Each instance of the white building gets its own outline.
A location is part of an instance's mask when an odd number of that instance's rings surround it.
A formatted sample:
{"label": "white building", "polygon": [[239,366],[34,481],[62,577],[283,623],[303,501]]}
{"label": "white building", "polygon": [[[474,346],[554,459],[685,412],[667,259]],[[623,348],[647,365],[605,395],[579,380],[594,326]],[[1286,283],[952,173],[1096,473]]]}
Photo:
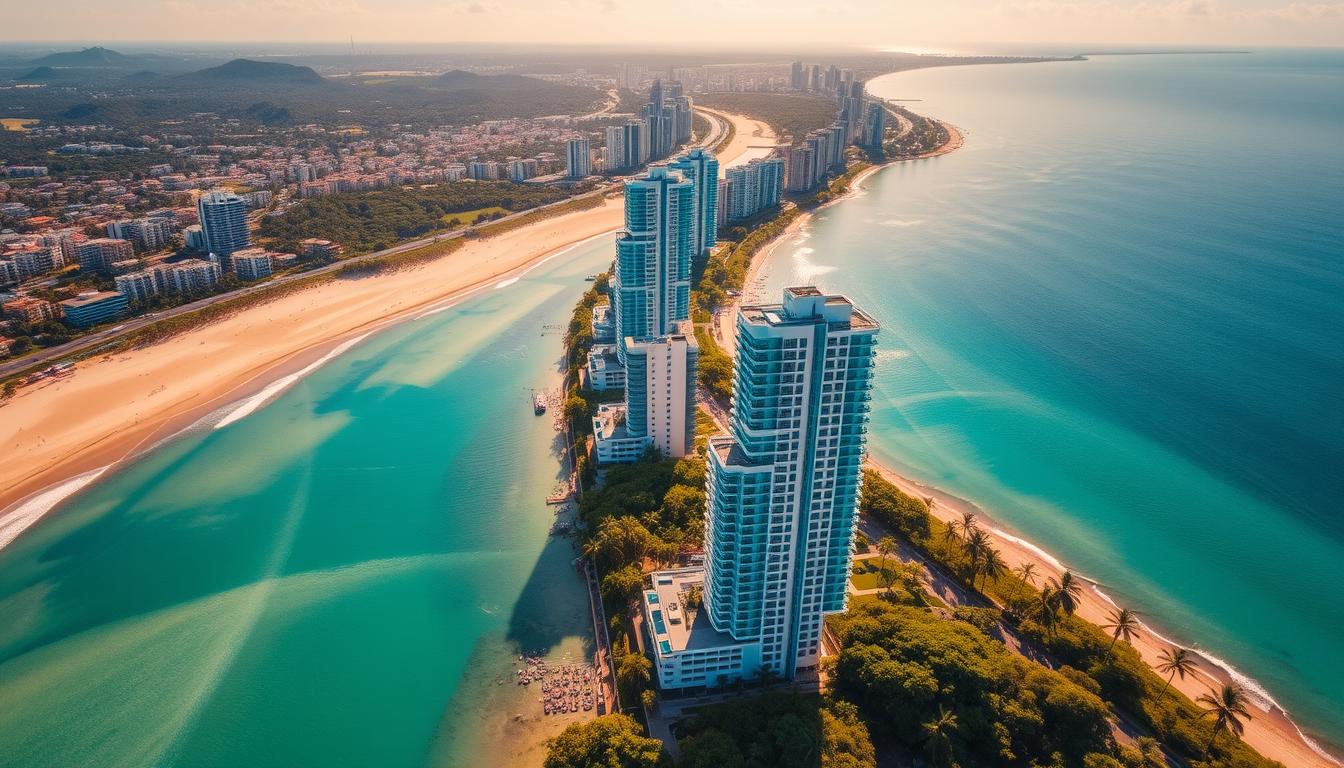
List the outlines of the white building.
{"label": "white building", "polygon": [[148,270],[143,270],[122,275],[118,275],[114,279],[116,290],[125,295],[128,301],[142,302],[148,298],[161,293],[161,287],[154,273]]}
{"label": "white building", "polygon": [[573,179],[583,178],[592,174],[592,158],[591,143],[589,139],[585,137],[569,139],[566,143],[566,177]]}
{"label": "white building", "polygon": [[588,387],[595,391],[612,391],[625,389],[626,383],[626,369],[620,364],[614,344],[593,345],[588,355],[587,362],[584,369]]}
{"label": "white building", "polygon": [[[809,286],[786,289],[782,304],[742,306],[737,317],[736,382],[728,435],[710,439],[708,457],[703,610],[711,630],[703,641],[671,632],[668,614],[655,615],[670,599],[656,588],[666,580],[677,582],[678,572],[652,574],[655,589],[644,593],[644,610],[649,618],[660,685],[669,688],[719,685],[718,677],[692,675],[682,659],[692,649],[733,668],[732,648],[741,648],[743,667],[754,665],[786,679],[818,663],[824,615],[845,610],[872,381],[876,322],[842,296],[828,296]],[[660,637],[658,618],[667,632]]]}
{"label": "white building", "polygon": [[261,248],[252,247],[238,251],[230,256],[233,270],[241,280],[248,281],[261,280],[272,275],[272,259],[270,253]]}

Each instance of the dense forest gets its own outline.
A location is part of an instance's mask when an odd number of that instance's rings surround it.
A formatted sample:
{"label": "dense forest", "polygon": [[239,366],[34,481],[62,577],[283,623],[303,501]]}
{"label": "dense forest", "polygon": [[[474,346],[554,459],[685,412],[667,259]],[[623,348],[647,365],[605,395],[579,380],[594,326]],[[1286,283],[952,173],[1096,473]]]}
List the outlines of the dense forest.
{"label": "dense forest", "polygon": [[563,199],[568,193],[555,188],[489,181],[476,181],[421,187],[399,187],[366,192],[342,193],[305,200],[282,213],[263,218],[258,233],[275,249],[295,251],[301,239],[313,237],[335,240],[343,245],[348,256],[381,250],[404,240],[450,230]]}

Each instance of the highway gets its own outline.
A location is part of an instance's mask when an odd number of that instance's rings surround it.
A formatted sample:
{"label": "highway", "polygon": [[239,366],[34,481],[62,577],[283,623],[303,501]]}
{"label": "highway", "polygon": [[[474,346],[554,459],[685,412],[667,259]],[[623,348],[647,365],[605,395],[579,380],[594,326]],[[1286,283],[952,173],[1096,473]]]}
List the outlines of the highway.
{"label": "highway", "polygon": [[[118,325],[83,336],[61,345],[46,348],[25,356],[0,363],[0,380],[26,371],[43,369],[66,358],[92,352],[124,335],[140,330],[154,323],[194,312],[220,302],[271,290],[291,282],[329,273],[347,266],[375,260],[440,242],[463,237],[477,231],[479,226],[473,225],[462,229],[402,243],[380,251],[339,261],[312,270],[281,276],[265,282],[205,298],[166,310],[132,319]],[[602,182],[595,190],[549,204],[507,215],[490,223],[505,222],[574,201],[605,195],[619,185],[620,179]],[[711,130],[697,145],[712,148],[724,134],[727,125],[720,118],[701,112],[710,122]]]}

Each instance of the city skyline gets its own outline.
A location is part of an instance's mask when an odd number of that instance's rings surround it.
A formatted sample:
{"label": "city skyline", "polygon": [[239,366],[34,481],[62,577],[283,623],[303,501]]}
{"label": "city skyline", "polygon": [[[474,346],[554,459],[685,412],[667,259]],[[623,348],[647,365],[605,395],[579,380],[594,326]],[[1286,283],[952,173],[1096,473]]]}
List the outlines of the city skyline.
{"label": "city skyline", "polygon": [[[1000,53],[994,46],[1080,45],[1193,45],[1337,46],[1344,43],[1344,3],[1279,0],[1132,2],[1040,0],[997,3],[989,6],[964,0],[939,5],[863,1],[846,14],[834,14],[826,7],[786,0],[769,4],[755,2],[711,3],[706,9],[720,22],[696,37],[697,46],[731,45],[737,50],[774,46],[827,45],[910,52]],[[659,10],[595,0],[564,7],[531,1],[463,0],[445,5],[413,0],[374,4],[365,0],[291,0],[279,3],[244,2],[223,6],[188,0],[111,6],[82,0],[58,0],[10,8],[7,42],[99,41],[108,42],[160,41],[357,43],[364,44],[426,43],[607,44],[628,41],[639,29],[675,21],[678,9]],[[749,24],[757,33],[743,44],[737,31]],[[209,26],[190,23],[207,10],[212,20]],[[968,38],[967,29],[990,31]]]}

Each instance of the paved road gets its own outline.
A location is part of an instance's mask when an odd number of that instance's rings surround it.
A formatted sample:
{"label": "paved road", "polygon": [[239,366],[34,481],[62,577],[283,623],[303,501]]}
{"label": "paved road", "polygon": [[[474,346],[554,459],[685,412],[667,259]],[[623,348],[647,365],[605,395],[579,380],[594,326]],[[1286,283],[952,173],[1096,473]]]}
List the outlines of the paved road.
{"label": "paved road", "polygon": [[[94,350],[126,334],[131,333],[159,321],[196,311],[216,303],[271,289],[278,285],[338,270],[349,264],[356,264],[404,252],[435,243],[462,237],[477,230],[475,225],[463,229],[406,242],[371,254],[344,260],[316,269],[285,276],[234,291],[209,297],[153,314],[129,320],[122,324],[81,337],[65,344],[44,349],[27,356],[0,364],[0,379],[31,369],[38,369],[55,363],[66,357]],[[617,186],[617,182],[605,182],[595,190],[559,201],[505,216],[494,221],[508,221],[575,200],[587,199],[605,194]],[[703,112],[710,121],[712,130],[696,145],[712,147],[726,131],[725,122]]]}

